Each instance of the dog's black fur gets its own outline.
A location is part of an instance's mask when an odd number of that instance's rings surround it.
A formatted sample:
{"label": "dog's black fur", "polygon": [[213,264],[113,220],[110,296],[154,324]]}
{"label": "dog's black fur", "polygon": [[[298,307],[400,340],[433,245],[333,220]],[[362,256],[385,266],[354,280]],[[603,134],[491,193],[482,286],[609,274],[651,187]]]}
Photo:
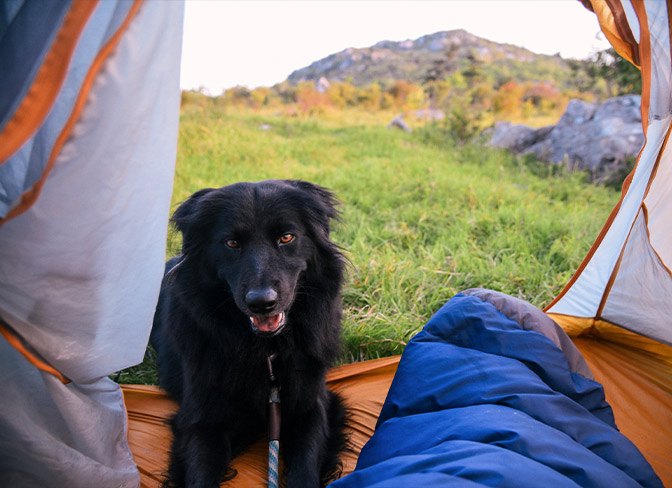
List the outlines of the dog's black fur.
{"label": "dog's black fur", "polygon": [[330,220],[338,217],[334,194],[312,183],[289,180],[271,180],[258,183],[240,183],[217,189],[204,189],[195,193],[176,210],[171,220],[183,236],[182,254],[168,261],[150,339],[158,354],[160,385],[181,403],[172,423],[174,437],[166,486],[213,487],[228,473],[229,461],[266,432],[269,394],[268,354],[278,352],[272,366],[280,384],[282,422],[280,444],[286,468],[287,487],[319,487],[339,473],[339,453],[347,443],[343,430],[347,412],[340,398],[325,387],[325,374],[340,346],[341,298],[344,260],[338,246],[329,240]]}

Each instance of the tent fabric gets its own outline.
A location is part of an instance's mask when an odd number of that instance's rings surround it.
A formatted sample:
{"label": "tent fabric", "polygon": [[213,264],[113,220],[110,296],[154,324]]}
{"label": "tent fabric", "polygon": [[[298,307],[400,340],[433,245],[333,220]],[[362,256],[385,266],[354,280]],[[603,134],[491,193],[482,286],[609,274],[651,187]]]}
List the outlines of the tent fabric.
{"label": "tent fabric", "polygon": [[646,139],[633,171],[624,182],[621,198],[584,261],[565,288],[545,311],[566,330],[583,353],[592,368],[600,367],[603,372],[601,379],[611,404],[622,412],[622,429],[640,448],[668,485],[672,485],[672,336],[672,324],[669,319],[672,312],[672,227],[672,153],[668,143],[672,121],[672,73],[670,3],[651,0],[638,1],[584,0],[584,4],[595,12],[602,30],[618,53],[641,68],[642,76],[642,118]]}
{"label": "tent fabric", "polygon": [[643,81],[642,116],[646,140],[633,171],[625,181],[622,196],[588,255],[566,287],[545,310],[562,325],[565,317],[583,317],[588,329],[597,321],[604,321],[668,344],[672,344],[672,325],[669,321],[672,311],[672,201],[669,190],[672,186],[672,154],[668,144],[672,120],[672,57],[670,53],[670,3],[652,0],[631,1],[584,0],[586,4],[596,13],[602,29],[619,53],[640,66]]}
{"label": "tent fabric", "polygon": [[[57,34],[63,18],[67,12],[71,2],[32,2],[27,4],[22,1],[8,1],[2,3],[0,10],[0,67],[0,128],[4,127],[8,120],[15,114],[18,104],[25,99],[25,93],[31,84],[25,81],[33,77],[46,55],[46,49]],[[12,149],[3,144],[3,152],[12,153]],[[24,25],[30,23],[29,34],[26,36]],[[58,68],[63,69],[62,65]]]}
{"label": "tent fabric", "polygon": [[138,485],[138,472],[124,434],[127,427],[122,395],[117,385],[108,378],[86,384],[64,383],[55,376],[36,368],[22,355],[5,341],[0,341],[0,381],[3,397],[0,407],[0,486],[11,488],[52,487],[86,488],[97,487],[134,487]]}
{"label": "tent fabric", "polygon": [[[33,56],[2,57],[0,73],[0,95],[0,121],[0,249],[0,388],[5,393],[0,404],[0,485],[9,487],[54,486],[137,486],[140,479],[126,440],[126,419],[121,389],[106,376],[141,362],[147,343],[162,275],[176,153],[180,98],[179,79],[183,3],[120,0],[52,2],[10,0],[0,6],[0,51],[22,53],[22,41]],[[46,8],[34,18],[36,5]],[[41,18],[46,11],[54,13],[53,17]]]}
{"label": "tent fabric", "polygon": [[[94,32],[102,40],[112,24],[125,30],[112,30],[115,45],[93,43],[94,47],[109,54],[105,60],[92,53],[79,63],[76,52],[68,71],[78,73],[74,87],[65,82],[61,94],[37,133],[0,167],[25,159],[50,159],[55,164],[39,178],[45,178],[39,197],[24,213],[0,224],[0,317],[7,327],[48,363],[69,379],[85,382],[139,363],[144,354],[165,259],[165,246],[175,161],[179,104],[179,63],[182,5],[164,9],[154,2],[99,2],[83,34],[80,44],[88,44],[87,31]],[[126,16],[120,25],[117,5]],[[55,132],[63,145],[53,146]],[[71,120],[64,134],[62,121]],[[83,88],[82,79],[92,77]]]}
{"label": "tent fabric", "polygon": [[[39,193],[43,177],[53,164],[53,159],[44,156],[46,152],[53,152],[53,147],[71,117],[73,108],[79,99],[86,97],[86,90],[82,90],[87,78],[95,74],[95,70],[67,69],[73,66],[91,66],[102,47],[114,47],[115,43],[110,41],[108,32],[119,32],[120,21],[131,18],[139,4],[128,2],[114,2],[98,6],[96,2],[74,1],[61,3],[60,8],[71,6],[63,15],[51,17],[44,15],[57,12],[41,11],[44,2],[23,2],[9,23],[1,44],[6,66],[0,77],[0,86],[4,89],[0,98],[5,111],[0,140],[0,183],[0,216],[6,218],[23,210]],[[49,10],[54,11],[59,3],[50,2]],[[51,30],[57,30],[56,35],[48,36]],[[34,46],[31,53],[25,46]],[[80,98],[71,95],[81,92]]]}
{"label": "tent fabric", "polygon": [[672,486],[672,349],[672,270],[672,151],[669,145],[672,117],[671,3],[652,0],[583,0],[584,5],[595,12],[601,28],[617,52],[640,68],[642,75],[642,118],[646,141],[638,157],[634,170],[625,180],[621,197],[587,256],[565,288],[545,310],[569,335],[583,353],[591,369],[599,368],[608,400],[620,414],[622,430],[641,450],[668,486]]}
{"label": "tent fabric", "polygon": [[[354,472],[332,484],[334,488],[373,486],[459,486],[536,487],[540,486],[627,487],[663,487],[661,481],[635,446],[616,429],[613,415],[600,384],[571,370],[566,354],[547,336],[507,316],[488,300],[495,295],[500,302],[507,299],[499,294],[466,291],[452,298],[409,343],[403,354],[371,439],[363,448]],[[547,317],[530,304],[528,308],[532,323],[538,317],[545,321]]]}

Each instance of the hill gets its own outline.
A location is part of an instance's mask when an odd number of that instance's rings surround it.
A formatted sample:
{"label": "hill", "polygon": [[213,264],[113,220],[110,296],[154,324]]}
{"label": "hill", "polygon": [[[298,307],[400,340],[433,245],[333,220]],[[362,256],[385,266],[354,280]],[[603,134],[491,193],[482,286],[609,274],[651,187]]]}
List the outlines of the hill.
{"label": "hill", "polygon": [[558,55],[552,56],[536,54],[521,47],[493,42],[479,37],[460,29],[426,35],[414,40],[397,41],[382,41],[370,47],[362,48],[349,48],[326,57],[291,73],[287,80],[292,85],[307,81],[316,81],[324,77],[330,82],[347,81],[356,86],[363,86],[376,81],[387,82],[401,80],[419,83],[460,71],[466,70],[487,78],[497,87],[510,81],[517,82],[551,80],[562,86],[570,80],[572,72],[569,63]]}

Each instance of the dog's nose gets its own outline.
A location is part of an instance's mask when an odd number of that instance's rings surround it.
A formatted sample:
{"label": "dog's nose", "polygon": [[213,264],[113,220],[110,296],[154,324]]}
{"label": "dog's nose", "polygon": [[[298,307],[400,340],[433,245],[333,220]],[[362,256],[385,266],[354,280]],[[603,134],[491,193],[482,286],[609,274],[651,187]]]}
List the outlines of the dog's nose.
{"label": "dog's nose", "polygon": [[274,289],[269,287],[270,288],[256,289],[248,291],[245,297],[245,301],[247,305],[253,313],[263,313],[271,311],[276,306],[278,299],[278,294]]}

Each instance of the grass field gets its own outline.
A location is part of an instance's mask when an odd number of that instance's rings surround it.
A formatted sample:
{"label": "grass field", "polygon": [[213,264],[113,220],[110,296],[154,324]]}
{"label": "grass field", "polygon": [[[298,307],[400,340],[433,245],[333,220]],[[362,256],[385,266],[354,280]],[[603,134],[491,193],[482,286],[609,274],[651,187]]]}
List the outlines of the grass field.
{"label": "grass field", "polygon": [[[226,185],[238,181],[255,181],[271,178],[305,179],[332,189],[342,202],[342,221],[334,226],[333,239],[344,248],[350,262],[344,296],[344,348],[340,362],[350,362],[400,353],[407,342],[440,306],[462,289],[484,287],[504,292],[543,307],[560,291],[586,254],[619,195],[616,191],[586,183],[583,176],[520,158],[477,144],[459,145],[440,127],[416,123],[412,134],[386,127],[393,114],[343,111],[312,117],[225,109],[210,105],[185,105],[182,112],[173,204],[178,203],[200,188]],[[119,382],[156,382],[150,356],[142,365],[122,373]],[[179,252],[179,235],[172,234],[168,242],[168,256]]]}

